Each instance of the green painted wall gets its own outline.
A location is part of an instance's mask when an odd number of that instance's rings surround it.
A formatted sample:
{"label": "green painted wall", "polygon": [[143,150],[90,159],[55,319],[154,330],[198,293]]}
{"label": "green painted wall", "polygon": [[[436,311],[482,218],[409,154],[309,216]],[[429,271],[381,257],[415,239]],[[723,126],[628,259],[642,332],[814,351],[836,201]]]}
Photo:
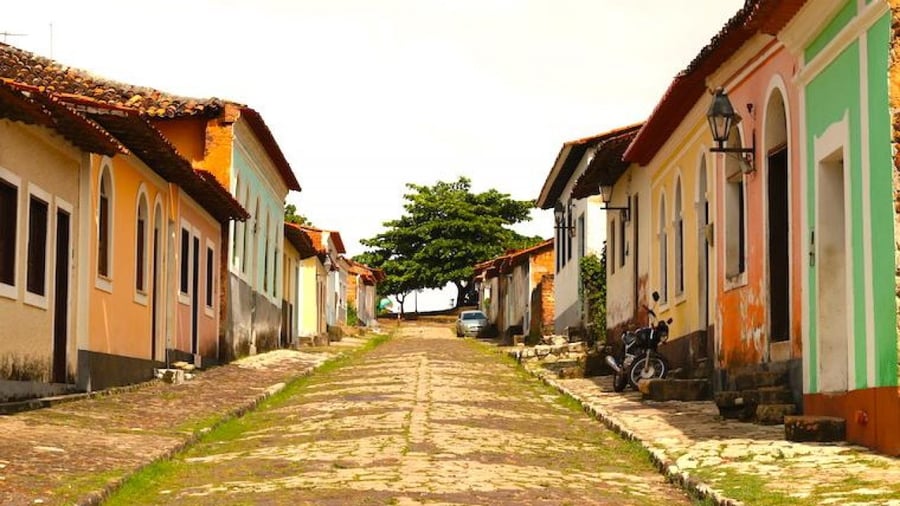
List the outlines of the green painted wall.
{"label": "green painted wall", "polygon": [[888,92],[889,52],[891,37],[890,14],[885,14],[867,33],[868,95],[870,170],[870,195],[872,234],[873,304],[876,342],[875,359],[876,386],[892,386],[897,384],[897,351],[895,282],[894,221],[892,183],[893,167],[891,144],[891,121]]}
{"label": "green painted wall", "polygon": [[840,33],[857,14],[857,0],[847,0],[835,17],[810,44],[805,50],[804,57],[807,63],[811,61],[836,35]]}
{"label": "green painted wall", "polygon": [[[806,140],[807,160],[806,212],[809,226],[815,227],[816,213],[817,162],[815,154],[815,139],[847,114],[849,125],[849,160],[844,160],[849,182],[850,236],[852,256],[848,264],[853,280],[849,289],[854,301],[853,313],[849,316],[853,330],[854,374],[848,386],[851,390],[875,386],[893,386],[897,384],[897,349],[895,285],[895,273],[892,176],[893,168],[888,90],[889,45],[891,33],[889,13],[875,23],[865,35],[867,50],[863,56],[868,70],[864,84],[860,84],[861,62],[861,45],[859,41],[852,43],[807,85],[805,97]],[[808,388],[812,393],[819,392],[817,320],[817,293],[816,266],[809,269],[807,302],[809,309],[809,366]],[[844,5],[841,11],[805,51],[807,61],[819,53],[855,15],[857,3],[853,0]],[[870,385],[868,379],[867,344],[868,333],[866,323],[870,309],[874,319],[875,341],[875,385]],[[871,257],[866,257],[863,238],[863,209],[871,214]],[[867,101],[866,108],[868,133],[864,142],[862,137],[863,99],[861,86],[865,86]],[[866,265],[870,262],[872,269],[872,293],[867,293],[865,282]],[[862,142],[868,143],[869,167],[862,167]],[[869,170],[868,200],[864,200],[863,170]],[[871,300],[872,308],[864,305]]]}
{"label": "green painted wall", "polygon": [[[863,250],[862,231],[861,170],[861,156],[859,127],[860,123],[859,52],[858,43],[853,43],[808,84],[806,91],[806,109],[808,165],[807,182],[808,223],[814,228],[816,220],[816,203],[815,199],[817,167],[814,140],[825,132],[829,126],[841,120],[847,113],[849,124],[849,160],[844,161],[850,184],[848,205],[851,212],[850,220],[853,257],[847,261],[854,282],[847,287],[855,301],[864,301],[864,266],[859,255]],[[810,326],[810,391],[817,391],[817,305],[816,266],[809,269],[810,281],[810,291],[808,295]],[[854,339],[856,382],[865,381],[866,368],[865,351],[865,311],[856,303],[853,314],[849,315],[856,339]]]}

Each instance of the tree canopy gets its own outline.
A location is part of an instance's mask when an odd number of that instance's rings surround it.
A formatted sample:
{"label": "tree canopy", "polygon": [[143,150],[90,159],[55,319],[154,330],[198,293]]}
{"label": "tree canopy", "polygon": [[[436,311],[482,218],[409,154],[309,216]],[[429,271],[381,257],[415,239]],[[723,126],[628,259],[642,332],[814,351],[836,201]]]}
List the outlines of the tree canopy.
{"label": "tree canopy", "polygon": [[510,249],[524,248],[539,243],[541,238],[520,235],[508,227],[516,223],[530,220],[529,213],[534,204],[530,201],[518,201],[494,189],[477,194],[472,192],[470,179],[461,176],[456,182],[440,181],[431,186],[407,184],[408,192],[404,196],[404,212],[401,217],[384,223],[385,231],[371,238],[360,241],[370,250],[355,258],[359,261],[384,270],[388,279],[379,286],[382,295],[394,295],[402,305],[405,294],[418,289],[439,289],[452,282],[457,288],[456,306],[473,302],[471,281],[475,264],[495,257]]}
{"label": "tree canopy", "polygon": [[295,205],[291,204],[286,204],[284,211],[284,218],[285,222],[289,223],[293,223],[299,225],[312,226],[312,224],[305,216],[297,214],[297,209]]}

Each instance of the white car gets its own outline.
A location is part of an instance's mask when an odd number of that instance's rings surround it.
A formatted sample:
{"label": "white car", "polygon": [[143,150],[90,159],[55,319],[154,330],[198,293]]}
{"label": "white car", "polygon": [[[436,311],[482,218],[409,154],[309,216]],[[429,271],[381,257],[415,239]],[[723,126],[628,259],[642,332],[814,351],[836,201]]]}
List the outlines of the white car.
{"label": "white car", "polygon": [[481,310],[469,310],[460,312],[456,324],[456,333],[457,337],[469,336],[478,337],[486,334],[489,324],[486,316]]}

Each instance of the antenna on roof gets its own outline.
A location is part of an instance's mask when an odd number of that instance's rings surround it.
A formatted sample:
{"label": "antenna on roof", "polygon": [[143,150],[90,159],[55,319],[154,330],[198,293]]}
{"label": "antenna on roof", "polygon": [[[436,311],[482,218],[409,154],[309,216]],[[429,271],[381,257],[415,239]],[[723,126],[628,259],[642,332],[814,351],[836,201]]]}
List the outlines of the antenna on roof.
{"label": "antenna on roof", "polygon": [[14,33],[6,31],[2,31],[0,34],[3,38],[3,43],[7,43],[7,38],[10,37],[18,37],[27,36],[27,34],[19,33]]}

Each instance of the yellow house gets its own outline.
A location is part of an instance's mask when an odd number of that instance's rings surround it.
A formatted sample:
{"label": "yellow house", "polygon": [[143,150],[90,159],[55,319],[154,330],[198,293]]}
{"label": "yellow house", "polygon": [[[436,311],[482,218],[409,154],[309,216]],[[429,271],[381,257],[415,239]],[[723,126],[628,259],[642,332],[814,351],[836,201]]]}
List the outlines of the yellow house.
{"label": "yellow house", "polygon": [[0,323],[0,401],[58,394],[74,388],[77,368],[77,332],[80,322],[78,315],[87,308],[77,289],[82,268],[77,254],[85,248],[80,239],[89,225],[80,219],[85,203],[78,184],[89,170],[85,161],[91,152],[111,156],[126,150],[118,142],[87,119],[40,93],[25,94],[5,83],[0,83],[0,191]]}
{"label": "yellow house", "polygon": [[327,253],[323,241],[323,231],[286,222],[284,227],[286,250],[291,252],[294,277],[293,283],[295,294],[291,295],[295,301],[291,326],[291,331],[295,337],[315,340],[326,335],[327,329],[325,317],[326,286],[328,275],[324,263]]}

